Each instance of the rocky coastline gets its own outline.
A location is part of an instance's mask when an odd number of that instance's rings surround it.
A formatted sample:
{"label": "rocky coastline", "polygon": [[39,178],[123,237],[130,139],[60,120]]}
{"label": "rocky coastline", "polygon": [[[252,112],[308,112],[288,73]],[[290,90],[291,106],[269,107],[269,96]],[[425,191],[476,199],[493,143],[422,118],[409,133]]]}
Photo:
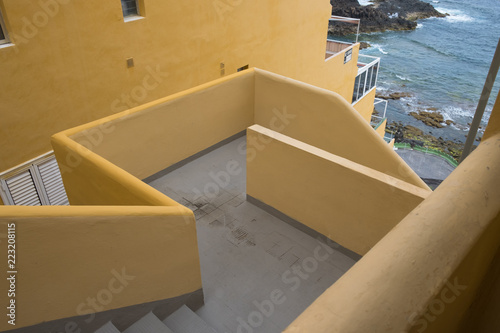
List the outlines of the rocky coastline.
{"label": "rocky coastline", "polygon": [[[417,20],[435,17],[447,17],[448,13],[440,13],[431,4],[418,0],[371,0],[371,5],[361,6],[358,0],[331,0],[332,8],[332,15],[341,16],[360,19],[360,33],[383,32],[389,30],[413,30],[417,28]],[[448,140],[440,136],[434,136],[432,132],[426,133],[417,127],[397,122],[390,122],[386,128],[386,132],[392,134],[398,142],[408,143],[412,146],[416,145],[436,150],[449,155],[458,162],[464,147],[464,143],[457,141]],[[410,115],[430,128],[436,129],[434,134],[444,127],[454,125],[454,121],[445,119],[442,113],[436,108],[428,107],[411,112]],[[329,33],[335,36],[343,36],[355,34],[357,30],[357,25],[338,22],[329,24]],[[387,100],[398,100],[414,95],[408,92],[392,92],[377,93],[376,97]],[[362,47],[367,48],[371,46],[367,44]]]}
{"label": "rocky coastline", "polygon": [[[332,8],[332,15],[348,17],[361,19],[360,28],[360,33],[368,33],[392,30],[412,30],[417,28],[417,20],[433,17],[444,17],[449,14],[438,12],[431,4],[418,0],[372,0],[370,5],[366,6],[361,6],[357,0],[331,0]],[[344,36],[356,33],[357,26],[350,24],[344,24],[332,23],[329,28],[330,33],[337,36]]]}
{"label": "rocky coastline", "polygon": [[[396,136],[396,142],[408,143],[413,146],[420,146],[436,150],[449,155],[458,162],[462,153],[464,147],[464,143],[445,139],[440,136],[438,137],[431,134],[426,134],[420,129],[410,125],[405,125],[400,122],[392,122],[386,126],[386,132]],[[402,137],[398,138],[396,134],[398,130],[402,133]]]}
{"label": "rocky coastline", "polygon": [[[386,132],[393,135],[397,142],[402,142],[429,148],[448,154],[458,162],[464,147],[464,143],[457,140],[449,140],[439,136],[434,136],[431,131],[427,134],[422,130],[417,127],[393,121],[387,125]],[[438,108],[430,107],[425,108],[419,108],[415,111],[408,113],[415,119],[421,122],[434,132],[434,134],[439,133],[439,129],[449,126],[460,126],[452,120],[445,118]],[[398,100],[405,97],[411,97],[413,94],[406,92],[386,92],[384,93],[377,93],[376,97],[388,100]],[[472,148],[474,149],[481,140],[481,136],[476,139],[477,144]],[[377,111],[374,109],[374,115],[377,115]]]}

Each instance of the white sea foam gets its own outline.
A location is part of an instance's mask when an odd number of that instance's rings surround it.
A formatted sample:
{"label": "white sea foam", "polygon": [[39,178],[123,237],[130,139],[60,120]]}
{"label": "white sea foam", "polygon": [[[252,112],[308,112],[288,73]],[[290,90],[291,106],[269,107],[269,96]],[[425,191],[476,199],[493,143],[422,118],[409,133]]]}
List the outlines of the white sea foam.
{"label": "white sea foam", "polygon": [[419,23],[418,23],[416,28],[419,29],[423,27],[423,24]]}
{"label": "white sea foam", "polygon": [[441,111],[442,116],[443,114],[444,122],[445,122],[449,120],[453,121],[454,122],[456,121],[445,111]]}
{"label": "white sea foam", "polygon": [[470,127],[465,125],[455,124],[451,124],[451,128],[452,128],[456,130],[468,132],[470,129]]}
{"label": "white sea foam", "polygon": [[386,55],[389,53],[385,51],[380,44],[371,44],[371,46],[377,49],[378,49],[378,51],[385,55]]}
{"label": "white sea foam", "polygon": [[396,78],[397,76],[400,80],[405,81],[411,81],[409,82],[413,81],[409,78],[402,76],[396,74]]}
{"label": "white sea foam", "polygon": [[450,117],[457,116],[466,118],[470,118],[472,119],[474,111],[475,110],[470,110],[455,106],[448,106],[444,108],[444,112],[448,114]]}
{"label": "white sea foam", "polygon": [[366,6],[372,4],[371,1],[372,0],[358,0],[359,4],[362,6]]}
{"label": "white sea foam", "polygon": [[390,88],[387,87],[385,86],[382,85],[386,83],[384,82],[379,81],[377,84],[377,91],[388,91]]}
{"label": "white sea foam", "polygon": [[444,121],[450,120],[454,121],[454,119],[445,111],[440,113],[443,115]]}
{"label": "white sea foam", "polygon": [[434,1],[431,2],[435,3],[440,3],[440,1],[434,0]]}
{"label": "white sea foam", "polygon": [[454,23],[465,22],[470,22],[475,21],[475,19],[460,10],[453,9],[449,9],[437,7],[435,9],[442,13],[447,13],[450,15],[445,18],[448,22]]}

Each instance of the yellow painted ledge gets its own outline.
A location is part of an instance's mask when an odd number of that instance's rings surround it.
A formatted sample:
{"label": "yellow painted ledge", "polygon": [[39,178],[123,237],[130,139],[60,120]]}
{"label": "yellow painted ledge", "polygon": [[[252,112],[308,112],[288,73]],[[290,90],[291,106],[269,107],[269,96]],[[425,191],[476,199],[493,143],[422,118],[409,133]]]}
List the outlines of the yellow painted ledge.
{"label": "yellow painted ledge", "polygon": [[[500,239],[500,136],[496,134],[485,141],[421,204],[405,218],[356,264],[321,296],[286,329],[285,333],[333,333],[382,332],[386,333],[417,332],[455,332],[468,321],[466,314],[482,285],[494,257],[498,254]],[[498,325],[480,332],[498,332]],[[498,310],[498,304],[489,303],[485,309],[493,306]]]}

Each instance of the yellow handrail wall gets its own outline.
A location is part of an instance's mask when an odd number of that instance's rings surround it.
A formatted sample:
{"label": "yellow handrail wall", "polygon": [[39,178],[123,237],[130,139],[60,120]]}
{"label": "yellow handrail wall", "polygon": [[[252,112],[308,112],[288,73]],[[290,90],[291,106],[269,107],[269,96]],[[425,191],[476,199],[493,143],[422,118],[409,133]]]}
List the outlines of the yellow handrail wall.
{"label": "yellow handrail wall", "polygon": [[500,134],[496,134],[485,141],[420,205],[407,216],[352,268],[321,296],[287,328],[286,333],[309,332],[398,332],[457,332],[474,300],[498,250],[500,242],[500,147]]}
{"label": "yellow handrail wall", "polygon": [[244,130],[254,122],[254,70],[250,69],[185,91],[159,100],[73,129],[64,133],[76,141],[112,163],[120,167],[140,179],[144,179],[225,139]]}
{"label": "yellow handrail wall", "polygon": [[371,117],[373,113],[374,108],[374,104],[376,93],[376,89],[372,89],[369,93],[362,98],[355,104],[353,106],[360,114],[367,123],[371,123]]}
{"label": "yellow handrail wall", "polygon": [[[329,152],[428,190],[428,187],[408,165],[404,162],[370,126],[357,111],[338,94],[275,74],[256,69],[255,108],[255,123],[271,129]],[[286,123],[274,126],[276,115],[272,110],[277,110],[282,113],[286,111],[288,118]]]}
{"label": "yellow handrail wall", "polygon": [[327,152],[258,125],[254,125],[247,130],[247,194],[261,201],[335,241],[345,247],[361,255],[365,254],[412,210],[429,195],[429,191],[423,189]]}
{"label": "yellow handrail wall", "polygon": [[60,168],[70,205],[90,205],[156,206],[174,206],[179,204],[117,166],[70,139],[63,134],[55,134],[52,139],[53,148]]}
{"label": "yellow handrail wall", "polygon": [[[15,224],[16,236],[16,313],[16,329],[52,320],[71,317],[180,296],[201,289],[201,277],[194,215],[190,210],[179,205],[174,207],[137,207],[109,206],[33,207],[5,206],[0,209],[0,228],[6,232],[9,225]],[[0,284],[1,290],[10,290],[9,282],[4,277]],[[0,322],[0,330],[12,329],[5,319]],[[4,272],[8,272],[7,259],[1,261],[0,268]],[[7,239],[1,239],[4,246]],[[80,327],[84,332],[86,327]]]}

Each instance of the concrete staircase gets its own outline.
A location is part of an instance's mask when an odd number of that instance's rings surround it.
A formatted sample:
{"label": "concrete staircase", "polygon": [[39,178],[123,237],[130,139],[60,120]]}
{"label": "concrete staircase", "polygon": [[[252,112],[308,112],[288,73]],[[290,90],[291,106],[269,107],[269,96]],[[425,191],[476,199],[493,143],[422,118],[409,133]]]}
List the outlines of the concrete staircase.
{"label": "concrete staircase", "polygon": [[120,332],[110,321],[96,331],[94,333],[216,333],[216,331],[211,327],[200,317],[185,305],[183,306],[166,318],[163,322],[155,315],[151,312],[146,315],[124,331]]}

